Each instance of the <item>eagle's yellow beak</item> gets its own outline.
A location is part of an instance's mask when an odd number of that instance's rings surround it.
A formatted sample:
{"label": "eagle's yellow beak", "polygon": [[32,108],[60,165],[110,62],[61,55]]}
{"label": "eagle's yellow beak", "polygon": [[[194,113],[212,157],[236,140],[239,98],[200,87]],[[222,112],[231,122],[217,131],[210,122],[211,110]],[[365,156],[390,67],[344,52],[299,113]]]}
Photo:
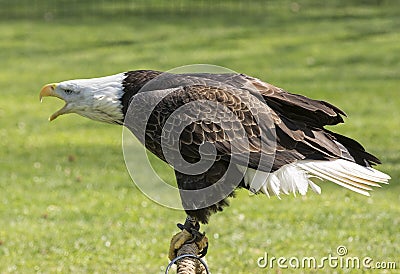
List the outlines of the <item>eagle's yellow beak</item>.
{"label": "eagle's yellow beak", "polygon": [[[40,92],[40,101],[42,102],[43,97],[49,96],[54,97],[56,97],[65,101],[60,95],[55,92],[56,86],[57,88],[58,83],[54,83],[50,84],[44,85]],[[49,117],[49,121],[51,121],[55,119],[59,116],[66,113],[66,111],[67,103],[65,106],[53,114]]]}
{"label": "eagle's yellow beak", "polygon": [[40,101],[42,102],[43,97],[50,96],[57,97],[61,99],[63,99],[54,92],[57,86],[56,82],[51,84],[44,85],[40,92]]}

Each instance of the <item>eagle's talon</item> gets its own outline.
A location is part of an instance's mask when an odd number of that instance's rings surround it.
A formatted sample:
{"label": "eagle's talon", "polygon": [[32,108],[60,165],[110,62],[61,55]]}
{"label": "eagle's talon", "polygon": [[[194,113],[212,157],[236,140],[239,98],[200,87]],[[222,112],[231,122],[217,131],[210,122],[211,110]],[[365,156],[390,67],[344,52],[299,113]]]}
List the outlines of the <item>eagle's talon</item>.
{"label": "eagle's talon", "polygon": [[197,245],[199,249],[199,253],[201,259],[203,257],[207,254],[208,248],[208,239],[205,235],[205,233],[203,234],[199,233],[203,236],[202,237],[199,241],[196,241],[196,245]]}
{"label": "eagle's talon", "polygon": [[200,257],[199,255],[199,258],[203,258],[207,253],[209,244],[208,246],[208,238],[204,236],[204,237],[206,241],[205,246],[199,253]]}
{"label": "eagle's talon", "polygon": [[192,238],[192,235],[185,229],[180,232],[176,234],[172,237],[170,245],[169,254],[168,256],[170,260],[173,260],[177,255],[177,251],[184,243]]}
{"label": "eagle's talon", "polygon": [[174,235],[171,240],[169,254],[169,259],[172,260],[177,257],[177,251],[185,244],[191,243],[195,242],[199,249],[201,257],[203,257],[206,255],[208,247],[208,239],[205,235],[205,233],[200,233],[198,230],[200,227],[198,223],[194,225],[189,223],[187,219],[184,225],[180,224],[177,224],[178,228],[182,230],[182,231]]}

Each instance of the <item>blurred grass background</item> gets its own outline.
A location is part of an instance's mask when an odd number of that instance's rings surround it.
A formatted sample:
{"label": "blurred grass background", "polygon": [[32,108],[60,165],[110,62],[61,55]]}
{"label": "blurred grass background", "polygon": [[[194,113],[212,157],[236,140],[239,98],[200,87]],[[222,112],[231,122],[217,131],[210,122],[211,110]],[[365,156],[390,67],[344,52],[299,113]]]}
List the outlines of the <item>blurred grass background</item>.
{"label": "blurred grass background", "polygon": [[[346,245],[350,256],[371,257],[376,261],[396,261],[399,269],[400,239],[399,227],[400,223],[400,95],[400,7],[395,1],[313,1],[309,0],[285,1],[165,1],[10,1],[0,0],[0,227],[0,272],[30,273],[85,272],[109,273],[113,272],[156,273],[163,272],[167,263],[167,253],[170,238],[176,231],[175,223],[184,221],[185,213],[162,207],[148,200],[133,184],[125,168],[121,147],[121,127],[93,122],[75,115],[64,116],[49,124],[46,118],[63,104],[59,101],[47,100],[40,106],[37,94],[43,84],[69,79],[97,77],[135,69],[168,70],[178,66],[199,63],[210,63],[255,76],[290,91],[329,101],[343,109],[349,116],[344,125],[335,126],[334,130],[357,139],[384,162],[379,169],[392,175],[391,184],[373,192],[370,198],[363,197],[326,182],[320,183],[324,192],[319,196],[310,194],[303,198],[285,197],[281,200],[255,197],[241,191],[229,209],[212,217],[210,225],[203,227],[210,238],[210,248],[207,260],[213,273],[267,273],[270,269],[257,268],[257,258],[267,252],[271,256],[314,256],[321,258],[335,252],[337,246]],[[314,272],[357,271],[325,268]],[[172,181],[170,170],[160,167]],[[141,180],[146,180],[146,174],[139,174]],[[280,269],[274,268],[272,272],[281,273]]]}

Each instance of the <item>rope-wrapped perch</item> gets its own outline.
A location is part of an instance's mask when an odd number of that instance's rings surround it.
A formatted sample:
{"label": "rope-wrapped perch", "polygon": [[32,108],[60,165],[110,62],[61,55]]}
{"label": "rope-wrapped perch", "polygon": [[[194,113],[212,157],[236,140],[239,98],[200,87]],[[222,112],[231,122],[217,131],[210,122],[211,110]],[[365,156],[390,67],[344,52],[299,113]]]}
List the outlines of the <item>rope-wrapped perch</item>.
{"label": "rope-wrapped perch", "polygon": [[177,264],[177,274],[209,274],[208,268],[206,264],[203,260],[198,257],[199,251],[198,245],[195,242],[191,243],[187,243],[183,245],[177,252],[177,257],[171,261],[167,268],[165,273],[168,274],[171,266],[175,263]]}

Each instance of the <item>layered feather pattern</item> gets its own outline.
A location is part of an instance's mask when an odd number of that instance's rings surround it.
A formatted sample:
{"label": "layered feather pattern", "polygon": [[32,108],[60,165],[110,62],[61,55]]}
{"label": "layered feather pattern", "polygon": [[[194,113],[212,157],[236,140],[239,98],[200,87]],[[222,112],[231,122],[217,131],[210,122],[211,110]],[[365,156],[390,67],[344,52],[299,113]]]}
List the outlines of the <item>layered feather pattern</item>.
{"label": "layered feather pattern", "polygon": [[363,195],[370,196],[369,192],[374,187],[380,187],[380,184],[387,184],[390,176],[373,168],[361,166],[353,162],[341,159],[331,160],[332,161],[310,160],[301,160],[284,166],[272,173],[267,173],[255,170],[250,168],[246,169],[238,165],[240,170],[245,172],[244,181],[251,191],[263,193],[269,197],[272,195],[279,196],[282,194],[299,193],[305,196],[309,187],[316,193],[321,194],[321,188],[309,178],[316,178],[320,180],[327,180],[353,191]]}

